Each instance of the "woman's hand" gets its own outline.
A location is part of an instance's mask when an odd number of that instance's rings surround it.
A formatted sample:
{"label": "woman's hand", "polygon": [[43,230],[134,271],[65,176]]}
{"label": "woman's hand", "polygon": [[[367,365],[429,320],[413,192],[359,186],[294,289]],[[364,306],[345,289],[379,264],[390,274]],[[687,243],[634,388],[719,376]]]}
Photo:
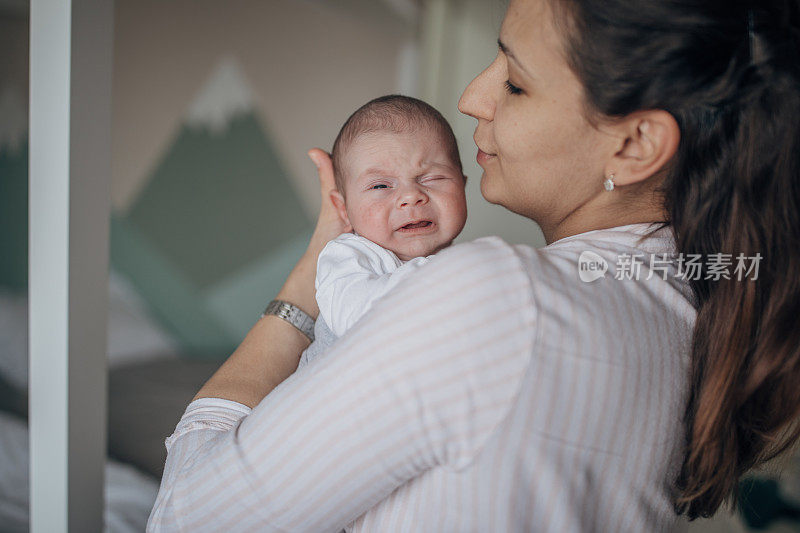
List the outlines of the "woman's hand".
{"label": "woman's hand", "polygon": [[[236,350],[198,392],[194,399],[209,397],[223,398],[239,402],[253,408],[275,387],[295,371],[302,352],[309,344],[309,340],[296,328],[284,320],[274,315],[266,315],[256,323]],[[309,151],[308,155],[318,168],[321,196],[320,211],[317,224],[307,249],[290,274],[276,298],[296,305],[314,318],[319,314],[315,295],[315,283],[317,260],[320,252],[329,241],[351,228],[344,223],[333,204],[330,193],[336,188],[330,155],[316,148]]]}
{"label": "woman's hand", "polygon": [[331,193],[336,190],[332,161],[328,153],[318,148],[314,148],[308,151],[309,158],[313,161],[318,170],[320,184],[321,202],[317,224],[308,249],[309,252],[318,254],[327,243],[342,233],[351,231],[351,226],[346,225],[338,213],[331,199]]}
{"label": "woman's hand", "polygon": [[336,188],[332,162],[329,154],[319,148],[313,148],[307,153],[318,169],[321,197],[320,210],[316,226],[306,251],[288,277],[277,298],[294,304],[298,306],[315,319],[319,312],[315,296],[315,289],[314,285],[318,255],[328,242],[342,233],[350,231],[351,227],[346,225],[338,213],[331,199],[331,194]]}

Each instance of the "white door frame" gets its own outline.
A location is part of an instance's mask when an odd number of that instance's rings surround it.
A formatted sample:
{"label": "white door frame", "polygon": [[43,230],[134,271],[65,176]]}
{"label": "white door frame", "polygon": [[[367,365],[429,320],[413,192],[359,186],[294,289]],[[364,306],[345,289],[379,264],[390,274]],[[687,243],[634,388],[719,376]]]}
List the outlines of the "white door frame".
{"label": "white door frame", "polygon": [[29,231],[29,346],[30,512],[32,533],[91,532],[103,530],[103,493],[106,440],[107,369],[106,340],[111,149],[111,82],[113,18],[113,0],[31,0],[30,11]]}

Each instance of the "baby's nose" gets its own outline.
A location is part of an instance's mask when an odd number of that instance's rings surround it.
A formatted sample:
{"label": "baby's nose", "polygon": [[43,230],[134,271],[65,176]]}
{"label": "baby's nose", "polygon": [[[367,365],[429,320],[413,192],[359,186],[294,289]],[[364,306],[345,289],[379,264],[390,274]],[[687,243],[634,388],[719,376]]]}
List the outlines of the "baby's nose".
{"label": "baby's nose", "polygon": [[417,188],[412,188],[403,192],[399,195],[398,202],[399,207],[408,207],[426,203],[428,199],[427,195],[422,191]]}

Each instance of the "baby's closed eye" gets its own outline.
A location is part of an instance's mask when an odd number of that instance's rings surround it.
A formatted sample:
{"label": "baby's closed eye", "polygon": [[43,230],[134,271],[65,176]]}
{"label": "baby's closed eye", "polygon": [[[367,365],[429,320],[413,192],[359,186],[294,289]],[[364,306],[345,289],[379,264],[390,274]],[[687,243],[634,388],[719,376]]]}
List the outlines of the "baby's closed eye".
{"label": "baby's closed eye", "polygon": [[442,175],[435,175],[431,176],[428,176],[419,181],[420,183],[431,187],[435,187],[448,186],[452,183],[460,183],[461,181],[460,176]]}

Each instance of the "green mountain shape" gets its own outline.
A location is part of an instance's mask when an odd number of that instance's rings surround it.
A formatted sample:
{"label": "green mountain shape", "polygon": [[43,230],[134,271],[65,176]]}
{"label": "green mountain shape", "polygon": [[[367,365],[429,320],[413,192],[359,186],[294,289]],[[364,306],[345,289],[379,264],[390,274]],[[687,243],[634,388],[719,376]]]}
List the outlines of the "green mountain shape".
{"label": "green mountain shape", "polygon": [[228,130],[223,133],[214,133],[203,127],[183,127],[131,208],[125,221],[155,250],[177,268],[190,284],[201,290],[218,284],[251,262],[309,232],[314,227],[303,211],[299,198],[290,183],[290,177],[281,164],[276,152],[254,113],[241,113],[230,119]]}
{"label": "green mountain shape", "polygon": [[269,301],[275,297],[285,281],[288,274],[307,248],[312,231],[299,236],[255,261],[251,262],[241,271],[204,291],[202,295],[206,308],[225,328],[234,338],[241,340],[258,319]]}
{"label": "green mountain shape", "polygon": [[111,261],[119,271],[126,274],[163,324],[189,353],[217,357],[226,357],[258,318],[257,311],[277,293],[291,267],[287,261],[307,241],[314,227],[306,215],[274,148],[254,112],[244,112],[231,118],[225,131],[213,131],[203,126],[183,126],[125,217],[112,217]]}
{"label": "green mountain shape", "polygon": [[[129,279],[146,302],[150,312],[183,348],[185,354],[223,358],[239,343],[269,299],[276,294],[293,264],[301,256],[313,229],[273,149],[254,115],[241,115],[232,121],[229,130],[221,135],[194,128],[183,128],[128,215],[111,213],[110,264]],[[0,262],[0,287],[27,290],[28,226],[28,143],[18,150],[0,149],[0,246],[3,251]]]}
{"label": "green mountain shape", "polygon": [[112,214],[110,222],[110,257],[112,266],[128,279],[145,302],[150,313],[180,346],[184,355],[216,359],[223,359],[229,355],[241,339],[230,331],[211,311],[195,287],[185,277],[182,272],[149,243],[136,229],[118,216]]}
{"label": "green mountain shape", "polygon": [[[243,336],[234,334],[207,305],[204,299],[175,266],[168,261],[120,217],[112,213],[110,223],[110,263],[115,269],[128,277],[146,302],[150,313],[180,345],[187,354],[218,358],[227,356]],[[0,148],[0,251],[0,288],[21,293],[27,292],[28,269],[28,145],[26,140],[19,150],[11,150],[6,147]],[[232,302],[230,308],[238,308],[238,302]]]}

